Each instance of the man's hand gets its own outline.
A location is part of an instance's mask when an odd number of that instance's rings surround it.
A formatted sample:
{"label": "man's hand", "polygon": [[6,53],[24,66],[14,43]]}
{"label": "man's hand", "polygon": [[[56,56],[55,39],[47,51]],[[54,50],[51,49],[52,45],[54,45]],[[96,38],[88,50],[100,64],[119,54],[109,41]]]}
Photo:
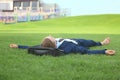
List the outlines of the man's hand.
{"label": "man's hand", "polygon": [[18,48],[18,45],[16,44],[10,44],[10,48]]}
{"label": "man's hand", "polygon": [[115,50],[107,50],[104,52],[108,55],[114,55],[115,54]]}

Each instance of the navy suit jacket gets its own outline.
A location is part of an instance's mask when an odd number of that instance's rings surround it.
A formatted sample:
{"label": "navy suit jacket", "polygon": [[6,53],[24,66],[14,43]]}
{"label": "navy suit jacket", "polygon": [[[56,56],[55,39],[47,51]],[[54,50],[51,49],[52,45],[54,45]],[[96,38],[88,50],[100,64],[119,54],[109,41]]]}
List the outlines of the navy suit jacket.
{"label": "navy suit jacket", "polygon": [[91,54],[105,54],[105,50],[107,49],[101,50],[90,50],[86,47],[75,44],[71,42],[65,41],[57,48],[63,50],[65,54],[72,53],[77,53],[86,54],[84,53]]}

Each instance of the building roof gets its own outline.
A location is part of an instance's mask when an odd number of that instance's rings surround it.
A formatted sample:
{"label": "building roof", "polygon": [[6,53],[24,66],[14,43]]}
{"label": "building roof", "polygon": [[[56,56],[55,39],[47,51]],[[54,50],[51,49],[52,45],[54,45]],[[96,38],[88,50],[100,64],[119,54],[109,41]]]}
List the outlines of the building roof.
{"label": "building roof", "polygon": [[12,0],[15,1],[40,1],[38,0]]}

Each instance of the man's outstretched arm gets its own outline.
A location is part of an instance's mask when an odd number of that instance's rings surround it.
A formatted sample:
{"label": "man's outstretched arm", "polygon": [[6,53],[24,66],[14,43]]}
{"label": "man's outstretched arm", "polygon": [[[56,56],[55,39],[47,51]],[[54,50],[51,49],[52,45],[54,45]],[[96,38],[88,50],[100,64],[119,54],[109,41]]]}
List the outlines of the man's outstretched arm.
{"label": "man's outstretched arm", "polygon": [[20,45],[14,44],[10,44],[10,48],[15,48],[24,49],[28,49],[29,47],[30,46]]}

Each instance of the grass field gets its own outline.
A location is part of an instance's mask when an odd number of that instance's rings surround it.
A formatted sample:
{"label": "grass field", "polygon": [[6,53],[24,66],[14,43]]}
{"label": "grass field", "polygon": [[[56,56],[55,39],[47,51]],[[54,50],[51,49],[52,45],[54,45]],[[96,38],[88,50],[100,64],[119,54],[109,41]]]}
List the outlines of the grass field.
{"label": "grass field", "polygon": [[[1,23],[0,24],[0,76],[0,80],[120,80],[120,51],[119,47],[120,35],[120,15],[95,15],[91,16],[79,16],[73,17],[59,18],[53,19],[34,22],[30,22],[13,24],[5,25]],[[79,38],[92,39],[98,41],[100,41],[109,36],[111,39],[111,44],[110,44],[106,46],[98,47],[94,47],[90,49],[107,49],[105,48],[117,50],[116,51],[116,55],[112,56],[100,55],[89,55],[71,54],[63,56],[58,57],[46,56],[37,56],[29,54],[27,54],[27,50],[13,49],[9,48],[9,44],[12,43],[27,45],[34,45],[39,44],[43,37],[48,36],[48,35],[52,35],[56,37],[71,38]]]}

